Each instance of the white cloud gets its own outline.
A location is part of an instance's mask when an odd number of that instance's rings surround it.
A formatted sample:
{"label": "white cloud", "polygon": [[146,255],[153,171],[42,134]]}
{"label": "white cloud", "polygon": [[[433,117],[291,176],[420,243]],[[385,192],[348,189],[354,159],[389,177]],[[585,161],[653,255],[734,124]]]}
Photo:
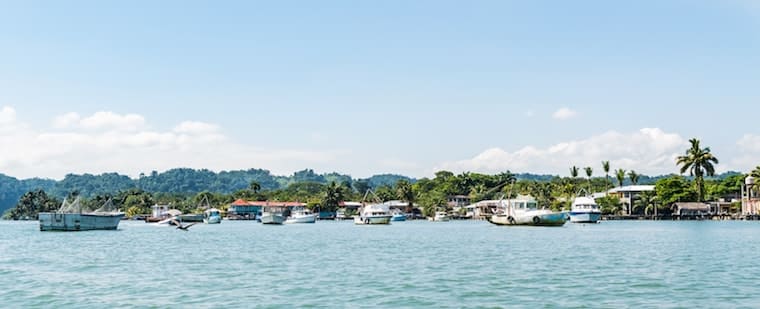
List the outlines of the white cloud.
{"label": "white cloud", "polygon": [[747,172],[753,170],[756,166],[760,166],[760,135],[746,134],[736,142],[738,152],[738,156],[729,161],[730,168],[742,172]]}
{"label": "white cloud", "polygon": [[555,119],[562,120],[566,120],[574,117],[578,115],[579,114],[575,111],[565,107],[559,109],[552,114],[552,117]]}
{"label": "white cloud", "polygon": [[55,117],[53,121],[53,127],[60,129],[79,129],[109,131],[137,131],[145,128],[146,124],[144,117],[140,115],[131,113],[123,115],[108,111],[99,111],[90,116],[82,118],[78,113],[71,112]]}
{"label": "white cloud", "polygon": [[622,168],[629,170],[633,169],[640,173],[655,175],[676,172],[675,157],[681,153],[687,146],[687,140],[677,134],[665,132],[657,128],[644,128],[638,131],[626,134],[611,131],[581,140],[563,142],[543,148],[530,146],[511,152],[496,147],[487,149],[470,159],[442,163],[434,170],[449,170],[455,172],[470,171],[488,173],[496,173],[508,170],[519,172],[548,173],[562,175],[566,175],[571,166],[585,167],[590,165],[594,170],[596,175],[601,175],[601,161],[610,160],[612,169]]}
{"label": "white cloud", "polygon": [[0,120],[9,124],[1,126],[0,143],[0,169],[2,173],[21,178],[36,177],[60,178],[69,173],[92,173],[117,172],[135,177],[141,172],[158,171],[179,167],[202,168],[217,170],[245,169],[253,167],[266,168],[277,174],[288,174],[305,166],[311,167],[335,160],[338,154],[334,152],[323,152],[300,149],[272,149],[239,143],[225,136],[217,125],[194,121],[182,122],[169,131],[151,131],[143,116],[135,114],[122,115],[109,112],[99,112],[87,117],[82,117],[75,113],[68,113],[55,118],[53,129],[35,129],[17,121],[13,108],[3,108],[0,112]]}
{"label": "white cloud", "polygon": [[182,134],[197,134],[214,133],[218,131],[219,127],[216,125],[202,122],[194,121],[185,121],[177,125],[173,130],[174,132]]}
{"label": "white cloud", "polygon": [[3,107],[0,111],[0,125],[5,124],[9,124],[15,122],[16,118],[16,110],[11,107],[7,106],[3,106]]}
{"label": "white cloud", "polygon": [[52,125],[56,128],[67,128],[72,127],[78,124],[81,119],[81,117],[78,113],[70,112],[56,117],[55,118]]}

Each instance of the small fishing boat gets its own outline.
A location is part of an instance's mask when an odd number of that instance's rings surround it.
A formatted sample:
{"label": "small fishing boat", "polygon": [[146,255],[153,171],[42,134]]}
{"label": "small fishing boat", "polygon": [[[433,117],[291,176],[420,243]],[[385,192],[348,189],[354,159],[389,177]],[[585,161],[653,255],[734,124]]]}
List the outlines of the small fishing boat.
{"label": "small fishing boat", "polygon": [[282,206],[271,206],[267,205],[262,207],[262,213],[260,217],[261,223],[264,224],[280,225],[284,223],[285,219],[285,215],[286,207]]}
{"label": "small fishing boat", "polygon": [[449,216],[447,212],[443,211],[436,211],[434,215],[431,219],[430,221],[445,222],[450,221],[451,217]]}
{"label": "small fishing boat", "polygon": [[286,218],[285,223],[289,224],[296,223],[315,223],[318,216],[305,207],[300,206],[295,208],[291,211],[291,215]]}
{"label": "small fishing boat", "polygon": [[39,213],[38,217],[41,231],[76,231],[99,230],[116,230],[120,221],[125,215],[124,213],[114,209],[110,199],[101,207],[94,211],[87,212],[81,208],[79,196],[74,201],[70,203],[65,199],[57,212],[47,212]]}
{"label": "small fishing boat", "polygon": [[221,212],[219,209],[213,208],[211,208],[204,211],[204,215],[203,222],[207,224],[217,224],[221,223],[222,219]]}
{"label": "small fishing boat", "polygon": [[496,225],[518,225],[541,226],[563,226],[567,220],[567,213],[559,212],[554,212],[548,209],[540,209],[536,200],[528,196],[519,196],[515,199],[511,199],[504,201],[500,201],[501,212],[495,214],[488,218],[489,222]]}
{"label": "small fishing boat", "polygon": [[399,210],[396,210],[392,212],[391,222],[392,221],[398,222],[401,221],[406,221],[407,218],[406,215]]}

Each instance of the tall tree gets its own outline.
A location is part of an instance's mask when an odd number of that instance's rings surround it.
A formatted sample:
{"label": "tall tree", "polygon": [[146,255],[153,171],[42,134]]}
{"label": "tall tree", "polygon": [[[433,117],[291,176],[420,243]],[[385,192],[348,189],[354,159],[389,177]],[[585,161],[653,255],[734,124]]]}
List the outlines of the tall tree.
{"label": "tall tree", "polygon": [[652,215],[657,216],[657,205],[656,201],[657,197],[653,191],[647,191],[641,193],[634,199],[633,204],[634,211],[641,214],[642,213],[646,215]]}
{"label": "tall tree", "polygon": [[605,173],[605,180],[606,178],[605,185],[605,190],[609,191],[609,180],[610,162],[608,161],[602,161],[602,164],[603,170]]}
{"label": "tall tree", "polygon": [[631,170],[628,174],[630,180],[632,184],[633,185],[637,185],[640,175],[633,170]]}
{"label": "tall tree", "polygon": [[586,174],[588,178],[589,186],[589,194],[593,193],[593,189],[590,187],[592,187],[591,178],[593,173],[593,169],[590,167],[585,167],[584,169]]}
{"label": "tall tree", "polygon": [[752,176],[756,178],[760,178],[760,166],[758,166],[749,174]]}
{"label": "tall tree", "polygon": [[704,176],[715,176],[715,170],[714,165],[719,163],[718,159],[711,153],[709,147],[701,148],[699,139],[693,138],[688,141],[691,143],[691,147],[685,151],[685,155],[677,157],[677,165],[681,165],[680,173],[682,174],[689,170],[689,175],[694,176],[695,187],[697,194],[697,200],[702,202],[704,195]]}
{"label": "tall tree", "polygon": [[579,173],[579,168],[575,166],[572,166],[570,169],[570,174],[572,178],[574,178],[578,177]]}
{"label": "tall tree", "polygon": [[254,193],[258,193],[261,189],[261,185],[256,181],[251,181],[249,185],[250,190],[254,192]]}
{"label": "tall tree", "polygon": [[618,182],[619,187],[622,187],[625,179],[626,174],[626,170],[622,169],[618,169],[617,171],[616,169],[616,175],[615,175]]}
{"label": "tall tree", "polygon": [[343,187],[332,181],[325,188],[321,201],[322,206],[322,210],[331,212],[336,210],[338,207],[340,202],[344,200],[344,196]]}
{"label": "tall tree", "polygon": [[396,184],[396,193],[398,198],[407,202],[408,206],[406,207],[405,212],[410,213],[413,211],[414,204],[415,200],[415,195],[413,191],[410,183],[406,180],[399,180]]}

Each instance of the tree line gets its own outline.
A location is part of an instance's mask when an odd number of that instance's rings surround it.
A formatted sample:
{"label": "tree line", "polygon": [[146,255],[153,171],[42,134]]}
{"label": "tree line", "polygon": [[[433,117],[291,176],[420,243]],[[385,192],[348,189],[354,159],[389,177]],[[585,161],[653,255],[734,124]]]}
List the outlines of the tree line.
{"label": "tree line", "polygon": [[[738,196],[745,174],[733,172],[716,175],[714,165],[719,162],[710,152],[709,147],[702,148],[698,140],[692,138],[690,148],[675,162],[681,174],[652,177],[641,175],[633,170],[613,169],[608,160],[599,164],[605,177],[593,177],[594,167],[569,167],[569,177],[528,174],[514,174],[508,171],[492,175],[466,172],[458,174],[447,171],[439,171],[431,178],[413,179],[405,176],[389,174],[377,175],[364,179],[353,179],[349,176],[336,173],[318,174],[310,169],[299,171],[290,176],[274,176],[268,170],[256,169],[215,173],[209,170],[175,169],[161,173],[153,172],[134,179],[114,173],[98,175],[68,175],[61,181],[36,179],[20,181],[0,174],[0,185],[22,191],[12,205],[13,209],[5,212],[4,217],[11,219],[36,218],[36,212],[54,210],[63,198],[81,197],[84,205],[94,209],[110,199],[114,205],[132,215],[149,213],[153,204],[169,204],[184,212],[194,212],[205,199],[217,208],[224,208],[237,199],[260,201],[299,201],[319,210],[334,210],[340,201],[360,201],[370,188],[380,200],[400,200],[409,202],[409,211],[417,207],[427,216],[439,209],[451,210],[447,199],[452,196],[466,196],[473,202],[488,199],[510,198],[520,194],[534,196],[540,204],[555,210],[569,210],[573,197],[583,193],[604,192],[613,187],[631,184],[655,184],[655,193],[645,193],[634,199],[633,205],[624,205],[617,197],[607,196],[597,199],[605,214],[620,213],[625,207],[630,206],[634,214],[647,214],[657,209],[658,213],[667,214],[672,203],[679,201],[699,201]],[[3,190],[4,202],[8,202],[11,190]],[[750,173],[760,178],[760,166]],[[585,178],[580,177],[581,170],[586,174]]]}

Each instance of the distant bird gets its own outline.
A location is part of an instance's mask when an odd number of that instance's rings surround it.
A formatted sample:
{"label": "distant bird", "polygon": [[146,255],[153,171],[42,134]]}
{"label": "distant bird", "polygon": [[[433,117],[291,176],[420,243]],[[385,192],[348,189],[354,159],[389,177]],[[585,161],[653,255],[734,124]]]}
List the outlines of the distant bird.
{"label": "distant bird", "polygon": [[179,221],[175,220],[172,220],[171,222],[172,224],[177,226],[177,229],[180,229],[184,231],[188,231],[188,227],[189,228],[194,225],[198,223],[196,222],[183,226]]}

